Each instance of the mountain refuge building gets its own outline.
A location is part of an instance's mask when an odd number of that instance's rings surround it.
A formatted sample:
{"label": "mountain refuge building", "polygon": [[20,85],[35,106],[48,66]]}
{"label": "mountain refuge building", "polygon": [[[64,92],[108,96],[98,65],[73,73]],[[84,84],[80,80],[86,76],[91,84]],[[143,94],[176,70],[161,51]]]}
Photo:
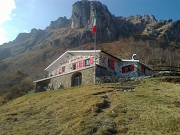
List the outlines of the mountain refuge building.
{"label": "mountain refuge building", "polygon": [[123,78],[127,78],[143,76],[149,76],[152,69],[152,68],[143,63],[138,60],[122,60],[104,51],[100,50],[71,50],[67,51],[58,58],[53,62],[44,70],[48,72],[48,74],[46,77],[39,80],[34,81],[35,85],[35,92],[44,91],[47,89],[51,89],[52,90],[65,87],[70,87],[89,84],[93,84],[111,82],[118,82],[119,79]]}

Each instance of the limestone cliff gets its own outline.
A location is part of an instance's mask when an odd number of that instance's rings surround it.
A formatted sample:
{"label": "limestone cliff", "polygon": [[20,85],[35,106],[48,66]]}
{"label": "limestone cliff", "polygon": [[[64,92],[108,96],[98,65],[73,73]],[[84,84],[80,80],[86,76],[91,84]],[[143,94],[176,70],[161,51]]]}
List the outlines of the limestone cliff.
{"label": "limestone cliff", "polygon": [[113,40],[116,38],[117,34],[117,29],[116,18],[113,16],[112,16],[107,7],[107,6],[97,1],[94,1],[90,2],[86,0],[81,0],[83,1],[79,1],[74,4],[73,7],[71,19],[71,28],[74,29],[82,28],[86,28],[87,31],[91,31],[91,29],[93,25],[93,17],[95,13],[97,17],[96,23],[97,25],[97,38],[103,40]]}
{"label": "limestone cliff", "polygon": [[90,2],[86,0],[81,0],[83,1],[78,1],[73,4],[72,6],[72,10],[71,23],[71,28],[74,29],[82,28],[86,27],[87,23],[90,18]]}

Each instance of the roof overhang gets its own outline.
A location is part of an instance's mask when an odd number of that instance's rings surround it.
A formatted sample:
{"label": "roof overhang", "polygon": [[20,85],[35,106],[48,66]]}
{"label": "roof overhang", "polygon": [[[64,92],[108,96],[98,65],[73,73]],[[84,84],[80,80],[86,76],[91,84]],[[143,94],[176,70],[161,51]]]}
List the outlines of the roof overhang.
{"label": "roof overhang", "polygon": [[102,51],[101,50],[69,50],[64,53],[58,58],[48,66],[45,70],[47,71],[54,65],[59,63],[60,61],[61,63],[61,59],[62,60],[69,55],[72,55],[80,53],[94,53],[95,55],[96,51],[97,53]]}
{"label": "roof overhang", "polygon": [[144,63],[139,61],[140,60],[122,60],[122,62],[126,62],[139,63],[142,65],[143,65],[151,70],[152,70],[154,69],[150,67]]}

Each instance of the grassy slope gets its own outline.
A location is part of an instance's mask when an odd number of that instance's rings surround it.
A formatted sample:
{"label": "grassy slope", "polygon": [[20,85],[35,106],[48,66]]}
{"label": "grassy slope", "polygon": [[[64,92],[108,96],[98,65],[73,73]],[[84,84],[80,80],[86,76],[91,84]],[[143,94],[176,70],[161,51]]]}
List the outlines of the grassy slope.
{"label": "grassy slope", "polygon": [[97,135],[126,134],[180,134],[180,90],[179,92],[180,84],[176,84],[164,82],[161,82],[155,79],[149,79],[149,80],[141,82],[141,84],[136,88],[134,92],[124,92],[112,89],[113,84],[90,85],[60,90],[43,92],[41,93],[29,94],[11,101],[0,107],[0,130],[2,135],[10,133],[14,135],[33,134],[43,135],[48,134],[52,135],[59,134],[65,135],[70,134],[86,135],[91,134]]}

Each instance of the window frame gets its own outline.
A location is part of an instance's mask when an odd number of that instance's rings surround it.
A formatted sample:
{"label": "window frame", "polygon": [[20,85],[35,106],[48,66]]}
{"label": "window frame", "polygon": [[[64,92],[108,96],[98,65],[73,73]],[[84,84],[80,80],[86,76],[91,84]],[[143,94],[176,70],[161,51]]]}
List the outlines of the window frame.
{"label": "window frame", "polygon": [[134,64],[130,64],[130,65],[123,66],[122,69],[122,73],[124,73],[133,72],[134,70]]}

